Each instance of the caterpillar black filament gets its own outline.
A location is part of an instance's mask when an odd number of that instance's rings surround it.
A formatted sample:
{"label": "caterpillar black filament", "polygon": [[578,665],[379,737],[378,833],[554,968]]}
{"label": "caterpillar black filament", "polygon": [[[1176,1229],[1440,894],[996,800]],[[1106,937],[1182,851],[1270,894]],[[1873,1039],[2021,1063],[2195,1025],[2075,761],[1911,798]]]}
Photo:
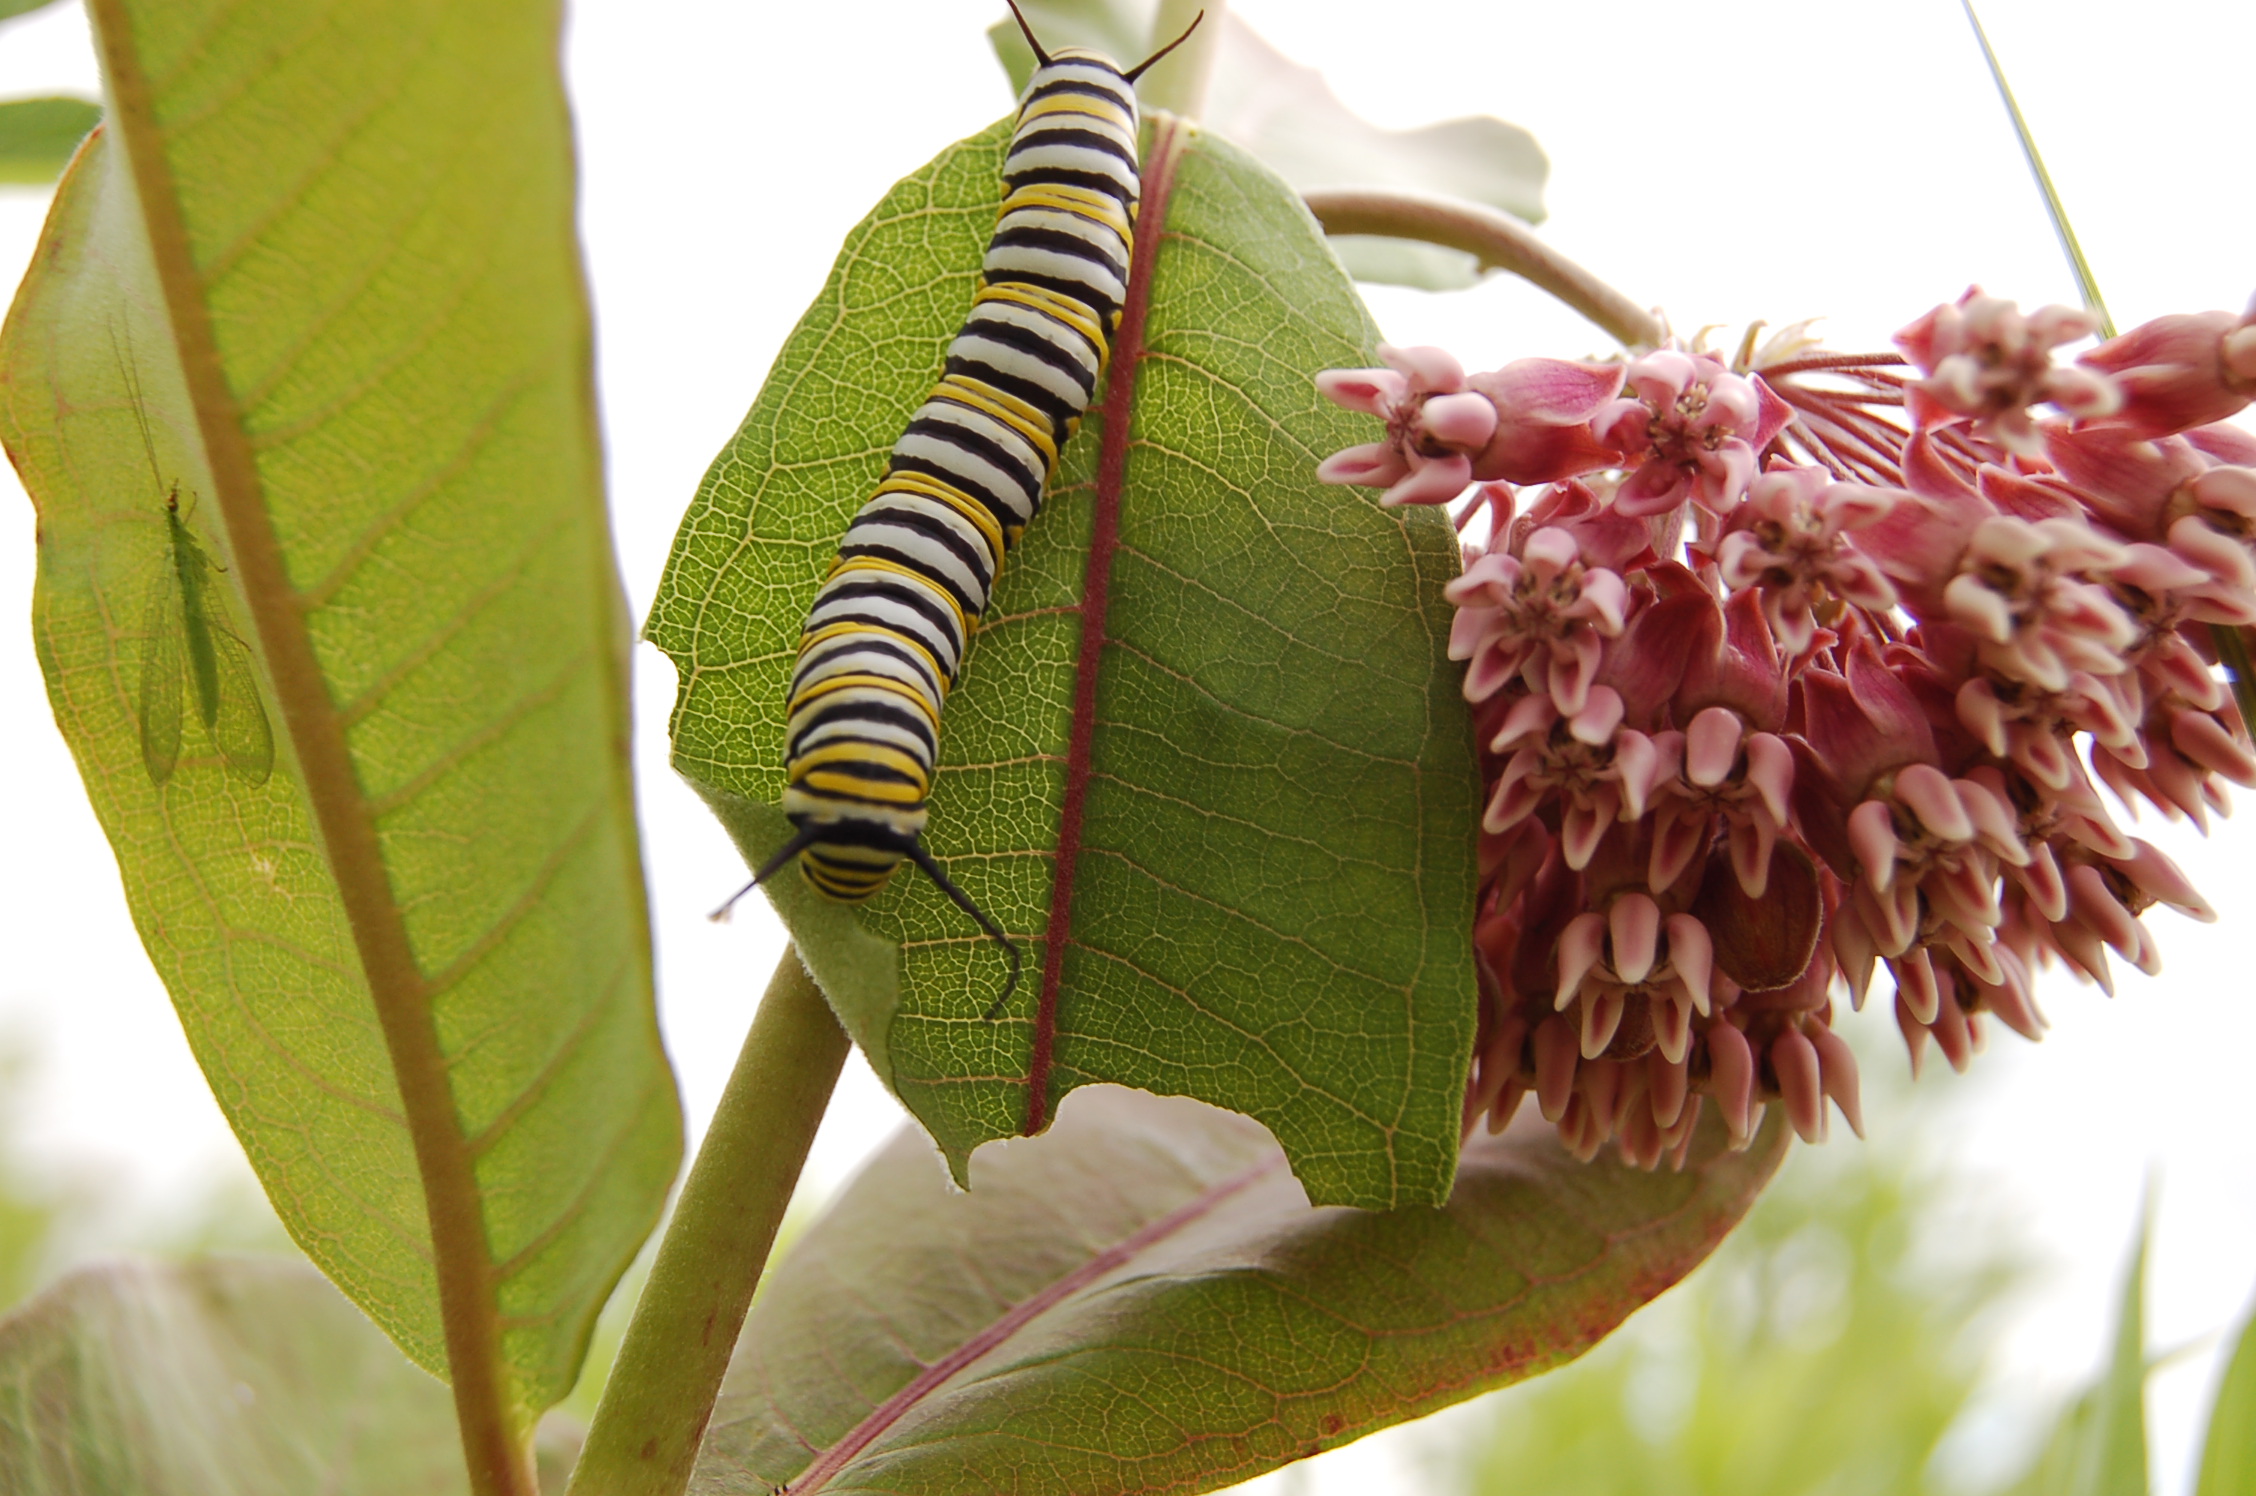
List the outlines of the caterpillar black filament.
{"label": "caterpillar black filament", "polygon": [[1126,297],[1140,187],[1135,79],[1189,36],[1192,28],[1131,70],[1089,49],[1044,50],[1014,3],[1011,7],[1037,59],[1003,166],[1006,195],[968,320],[949,347],[943,376],[896,444],[878,489],[853,518],[805,623],[787,702],[785,814],[797,831],[736,898],[795,859],[819,892],[854,903],[876,894],[903,860],[912,861],[1008,955],[1010,977],[986,1016],[995,1017],[1016,989],[1023,961],[1018,947],[922,847],[941,713],[1005,557],[1039,510],[1045,486],[1097,388]]}

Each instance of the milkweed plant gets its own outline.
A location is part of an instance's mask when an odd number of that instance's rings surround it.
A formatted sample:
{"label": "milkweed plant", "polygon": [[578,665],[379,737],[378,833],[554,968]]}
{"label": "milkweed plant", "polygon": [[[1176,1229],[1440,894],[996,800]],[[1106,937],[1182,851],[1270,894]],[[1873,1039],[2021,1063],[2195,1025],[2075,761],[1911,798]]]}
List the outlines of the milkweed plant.
{"label": "milkweed plant", "polygon": [[[0,1488],[12,1491],[1187,1492],[1226,1486],[1571,1360],[1693,1269],[1739,1222],[1792,1143],[1863,1123],[1845,1012],[1884,1002],[1912,1053],[1963,1067],[1993,1025],[2036,1037],[2042,973],[2158,969],[2152,910],[2213,911],[2111,804],[2207,822],[2256,777],[2245,632],[2256,619],[2256,311],[2188,312],[2113,334],[2098,308],[2023,307],[1979,287],[1928,311],[1912,287],[1892,350],[1831,351],[1802,326],[1687,338],[1535,237],[1545,163],[1526,133],[1490,118],[1378,131],[1214,1],[1040,0],[989,33],[1024,107],[904,177],[859,224],[689,504],[642,632],[676,667],[672,762],[739,846],[791,936],[692,1165],[659,1033],[627,736],[628,623],[609,546],[555,4],[86,0],[107,87],[0,335],[0,435],[38,513],[33,637],[53,707],[191,1048],[304,1263],[208,1260],[83,1268],[0,1320]],[[1382,345],[1356,279],[1445,287],[1496,269],[1524,276],[1616,338],[1619,352],[1468,371],[1443,349]],[[850,1045],[911,1118],[771,1265],[771,1248]],[[585,1427],[553,1412],[586,1370],[598,1314],[647,1242],[650,1267]],[[2223,1398],[2256,1408],[2256,1358],[2240,1352]]]}

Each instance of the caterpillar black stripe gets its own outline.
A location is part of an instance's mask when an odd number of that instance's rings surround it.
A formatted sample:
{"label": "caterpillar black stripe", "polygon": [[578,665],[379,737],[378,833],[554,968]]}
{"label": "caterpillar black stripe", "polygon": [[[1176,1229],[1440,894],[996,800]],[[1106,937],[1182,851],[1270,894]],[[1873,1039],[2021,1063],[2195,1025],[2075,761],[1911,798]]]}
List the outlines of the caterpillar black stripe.
{"label": "caterpillar black stripe", "polygon": [[902,860],[912,861],[1007,954],[1010,976],[987,1016],[993,1019],[1016,990],[1022,952],[922,847],[941,713],[1005,557],[1037,513],[1060,450],[1075,432],[1102,376],[1126,298],[1140,188],[1135,79],[1189,36],[1199,23],[1131,70],[1090,49],[1044,51],[1014,2],[1010,6],[1038,60],[1004,162],[1005,197],[969,317],[948,349],[943,378],[909,422],[874,493],[852,520],[805,624],[787,703],[785,814],[797,831],[736,898],[794,860],[819,892],[853,903],[876,894]]}

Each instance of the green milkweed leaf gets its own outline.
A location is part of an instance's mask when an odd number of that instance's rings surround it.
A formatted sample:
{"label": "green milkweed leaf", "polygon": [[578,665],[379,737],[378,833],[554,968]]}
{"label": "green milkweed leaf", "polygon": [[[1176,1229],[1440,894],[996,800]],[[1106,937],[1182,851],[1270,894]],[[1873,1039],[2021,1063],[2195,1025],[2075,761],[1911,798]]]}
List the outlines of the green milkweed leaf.
{"label": "green milkweed leaf", "polygon": [[1682,1173],[1575,1163],[1537,1123],[1471,1144],[1447,1207],[1380,1213],[1310,1207],[1260,1128],[1196,1104],[1107,1088],[1074,1096],[1050,1135],[981,1154],[969,1195],[950,1191],[922,1139],[905,1132],[858,1177],[777,1268],[740,1341],[690,1489],[700,1496],[762,1496],[788,1479],[794,1496],[1056,1490],[1103,1496],[1220,1487],[1548,1369],[1579,1354],[1698,1263],[1739,1220],[1786,1151],[1787,1131],[1776,1117],[1745,1153],[1730,1153],[1711,1117]]}
{"label": "green milkweed leaf", "polygon": [[[1262,1119],[1316,1200],[1378,1208],[1442,1201],[1451,1179],[1476,1004],[1470,938],[1478,784],[1440,588],[1458,569],[1456,540],[1444,515],[1380,510],[1367,495],[1314,481],[1321,457],[1375,434],[1314,391],[1315,371],[1372,362],[1375,329],[1291,190],[1227,143],[1170,124],[1148,151],[1137,263],[1150,278],[1148,314],[1132,310],[1115,343],[1110,401],[1133,397],[1127,424],[1098,412],[1066,451],[1045,507],[1008,565],[948,708],[927,844],[956,880],[1027,947],[1028,979],[1001,1021],[980,1020],[1004,983],[1004,961],[970,921],[910,868],[860,910],[827,901],[789,869],[767,885],[804,958],[878,1073],[938,1140],[959,1173],[980,1142],[1040,1128],[1072,1087],[1104,1080],[1197,1097]],[[783,696],[806,611],[844,530],[939,368],[969,302],[997,205],[1006,122],[949,150],[896,188],[857,230],[684,521],[647,628],[682,678],[672,724],[677,767],[704,790],[756,866],[782,845]]]}
{"label": "green milkweed leaf", "polygon": [[[53,708],[114,849],[137,925],[221,1105],[294,1239],[420,1365],[453,1379],[481,1486],[514,1478],[532,1416],[571,1388],[598,1309],[656,1217],[679,1154],[679,1112],[657,1036],[625,739],[627,640],[603,505],[554,6],[540,0],[244,8],[218,0],[92,0],[111,115],[59,188],[46,236],[0,337],[0,433],[39,511],[35,637]],[[146,598],[169,565],[177,582],[159,611],[179,627],[146,632]],[[140,689],[159,691],[148,742]]]}
{"label": "green milkweed leaf", "polygon": [[35,185],[53,181],[78,145],[101,119],[101,106],[85,99],[59,96],[0,101],[0,183]]}

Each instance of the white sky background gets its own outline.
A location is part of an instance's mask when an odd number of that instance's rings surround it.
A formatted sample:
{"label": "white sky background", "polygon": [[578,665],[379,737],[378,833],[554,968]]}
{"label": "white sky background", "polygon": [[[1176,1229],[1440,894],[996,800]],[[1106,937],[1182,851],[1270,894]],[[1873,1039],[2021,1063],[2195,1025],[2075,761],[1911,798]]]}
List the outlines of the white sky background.
{"label": "white sky background", "polygon": [[[2075,294],[1956,2],[1569,5],[1447,0],[1239,0],[1237,12],[1371,119],[1394,127],[1490,112],[1529,127],[1552,157],[1547,238],[1642,302],[1660,303],[1678,328],[1826,315],[1832,342],[1862,349],[1973,281],[2030,305]],[[621,564],[636,615],[648,606],[678,517],[852,225],[897,178],[1010,107],[983,34],[1000,0],[584,1],[574,6],[569,56],[586,181],[583,209]],[[1959,1143],[1971,1170],[2055,1255],[2058,1270],[2014,1322],[2007,1363],[2030,1389],[2058,1388],[2096,1366],[2117,1268],[2150,1167],[2162,1183],[2149,1327],[2159,1347],[2197,1338],[2236,1317],[2256,1284],[2256,1133],[2245,1117],[2256,1025],[2246,928],[2256,906],[2250,827],[2227,822],[2209,843],[2149,819],[2141,830],[2178,857],[2226,919],[2209,928],[2154,914],[2170,967],[2158,982],[2128,974],[2114,1002],[2056,976],[2043,991],[2055,1029],[2039,1049],[2004,1035],[1978,1064]],[[132,932],[109,855],[48,713],[27,633],[33,536],[28,505],[10,495],[0,515],[0,1035],[29,1039],[43,1059],[24,1106],[40,1164],[127,1200],[117,1233],[243,1167]],[[1985,17],[2119,321],[2243,304],[2256,286],[2256,209],[2247,130],[2256,11],[2246,0],[1987,0]],[[694,1129],[711,1109],[782,936],[761,905],[721,928],[701,917],[743,874],[727,839],[664,765],[672,670],[647,646],[639,652],[638,740],[664,1024]],[[1503,280],[1457,295],[1375,289],[1372,308],[1393,341],[1444,343],[1477,368],[1523,355],[1602,352],[1605,337],[1524,285]],[[82,19],[67,7],[0,29],[0,95],[98,87]],[[2216,1360],[2203,1353],[2158,1376],[2152,1401],[2159,1491],[2184,1493]],[[836,1183],[899,1115],[856,1059],[817,1148],[812,1178]],[[1276,1484],[1397,1488],[1406,1439],[1367,1441]],[[11,286],[31,252],[47,195],[0,188],[0,283]],[[1882,1038],[1884,1009],[1851,1021]]]}

